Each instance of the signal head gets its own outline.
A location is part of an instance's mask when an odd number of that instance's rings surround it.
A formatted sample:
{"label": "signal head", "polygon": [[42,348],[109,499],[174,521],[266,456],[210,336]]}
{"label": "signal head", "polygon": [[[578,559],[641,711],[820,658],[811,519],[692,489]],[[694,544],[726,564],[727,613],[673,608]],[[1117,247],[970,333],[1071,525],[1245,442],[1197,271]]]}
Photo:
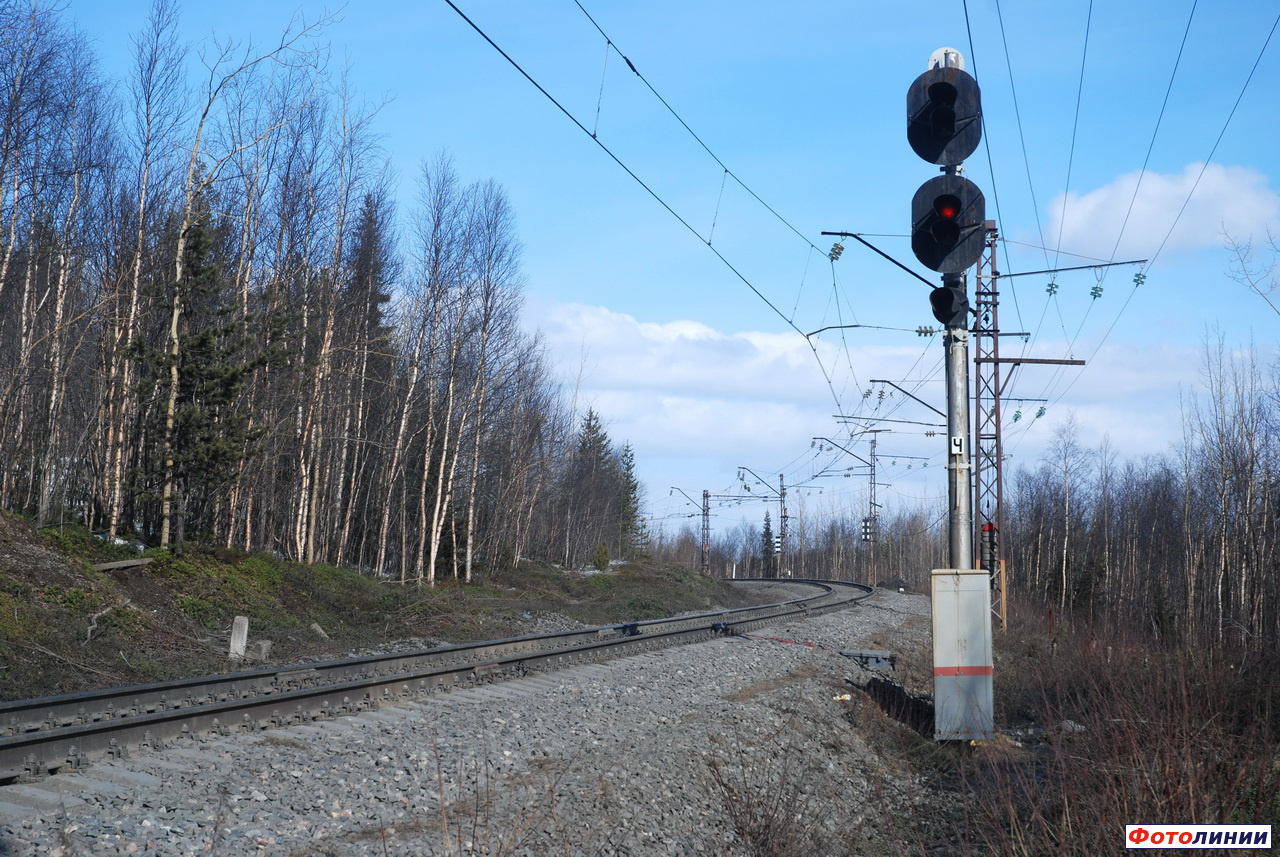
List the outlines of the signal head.
{"label": "signal head", "polygon": [[912,250],[926,267],[941,273],[959,273],[975,263],[982,254],[985,238],[985,199],[979,187],[961,176],[945,175],[928,180],[917,190],[912,202]]}
{"label": "signal head", "polygon": [[961,281],[957,283],[950,283],[932,290],[929,297],[932,312],[935,318],[946,327],[968,327],[969,304],[965,285]]}
{"label": "signal head", "polygon": [[945,166],[960,164],[975,151],[981,140],[981,104],[980,89],[975,79],[961,69],[953,67],[938,67],[925,72],[912,83],[907,95],[908,141],[916,153],[927,162]]}

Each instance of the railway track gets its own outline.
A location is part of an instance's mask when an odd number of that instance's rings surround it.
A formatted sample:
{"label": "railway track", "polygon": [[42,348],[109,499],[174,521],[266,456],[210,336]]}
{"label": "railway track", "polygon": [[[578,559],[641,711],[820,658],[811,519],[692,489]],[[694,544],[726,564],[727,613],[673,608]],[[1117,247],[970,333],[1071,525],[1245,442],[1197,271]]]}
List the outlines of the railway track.
{"label": "railway track", "polygon": [[136,748],[155,748],[177,742],[302,723],[376,709],[383,703],[419,698],[456,687],[470,687],[509,678],[757,629],[777,620],[840,609],[870,596],[874,590],[866,585],[832,581],[789,579],[787,583],[809,585],[814,593],[777,603],[655,620],[594,627],[571,631],[211,676],[0,703],[0,785],[83,768],[100,758],[121,758]]}

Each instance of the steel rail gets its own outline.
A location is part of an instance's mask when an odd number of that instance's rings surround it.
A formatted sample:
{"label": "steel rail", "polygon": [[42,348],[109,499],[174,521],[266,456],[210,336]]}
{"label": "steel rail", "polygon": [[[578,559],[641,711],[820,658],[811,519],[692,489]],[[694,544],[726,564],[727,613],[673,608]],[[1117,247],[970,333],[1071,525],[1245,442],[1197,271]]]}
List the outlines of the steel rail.
{"label": "steel rail", "polygon": [[818,593],[778,603],[704,613],[382,655],[374,655],[0,703],[0,783],[86,767],[96,756],[121,757],[132,749],[153,748],[175,741],[195,740],[349,714],[459,686],[479,684],[754,629],[791,616],[815,614],[843,607],[869,597],[875,591],[867,585],[805,579],[741,581],[808,584],[818,589]]}

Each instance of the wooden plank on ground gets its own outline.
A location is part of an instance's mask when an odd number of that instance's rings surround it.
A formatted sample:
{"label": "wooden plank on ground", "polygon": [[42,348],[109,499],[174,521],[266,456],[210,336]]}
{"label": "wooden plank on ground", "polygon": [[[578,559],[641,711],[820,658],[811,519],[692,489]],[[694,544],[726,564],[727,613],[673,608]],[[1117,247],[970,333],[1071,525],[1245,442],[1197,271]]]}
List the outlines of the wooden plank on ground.
{"label": "wooden plank on ground", "polygon": [[146,565],[150,564],[154,559],[150,557],[132,559],[98,564],[93,565],[94,570],[101,571],[110,571]]}

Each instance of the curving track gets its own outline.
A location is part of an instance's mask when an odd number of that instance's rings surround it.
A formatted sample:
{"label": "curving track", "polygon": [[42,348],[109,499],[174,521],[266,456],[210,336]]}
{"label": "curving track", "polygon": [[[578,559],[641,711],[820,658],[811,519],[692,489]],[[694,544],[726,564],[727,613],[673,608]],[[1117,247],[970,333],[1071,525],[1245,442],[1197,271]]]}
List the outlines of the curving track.
{"label": "curving track", "polygon": [[811,585],[815,591],[810,595],[772,604],[656,620],[397,653],[0,703],[0,783],[85,767],[93,758],[125,756],[131,747],[152,747],[178,740],[287,725],[377,708],[381,701],[419,697],[457,686],[471,686],[546,670],[747,631],[790,616],[815,614],[848,606],[874,594],[871,586],[834,581],[789,579],[784,581],[741,581]]}

